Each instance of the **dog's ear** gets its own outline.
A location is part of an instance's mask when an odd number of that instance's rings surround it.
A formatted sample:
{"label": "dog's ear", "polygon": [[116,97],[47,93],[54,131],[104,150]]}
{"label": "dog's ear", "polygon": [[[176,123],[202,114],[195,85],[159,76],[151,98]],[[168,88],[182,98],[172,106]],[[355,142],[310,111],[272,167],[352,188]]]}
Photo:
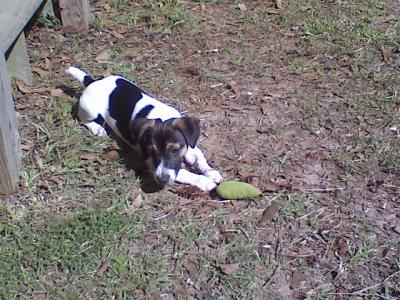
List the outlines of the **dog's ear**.
{"label": "dog's ear", "polygon": [[150,141],[146,141],[151,138],[149,135],[151,129],[154,128],[155,124],[155,120],[151,120],[144,118],[136,118],[138,119],[134,119],[130,125],[130,132],[131,136],[135,142],[136,143],[138,143],[143,139],[147,140],[144,142],[148,142]]}
{"label": "dog's ear", "polygon": [[183,118],[178,118],[173,121],[172,123],[172,127],[181,131],[185,138],[187,143],[190,147],[194,148],[200,135],[200,120],[196,118],[190,117],[181,117]]}

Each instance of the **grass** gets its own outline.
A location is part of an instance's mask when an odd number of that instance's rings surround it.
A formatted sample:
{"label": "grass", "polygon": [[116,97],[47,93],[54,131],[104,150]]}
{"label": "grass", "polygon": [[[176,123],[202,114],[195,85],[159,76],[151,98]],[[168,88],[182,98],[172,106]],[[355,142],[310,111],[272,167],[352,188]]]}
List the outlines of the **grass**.
{"label": "grass", "polygon": [[[139,190],[139,183],[120,161],[108,162],[103,155],[112,145],[110,139],[95,139],[71,117],[71,106],[77,100],[67,95],[52,97],[45,93],[33,96],[33,101],[16,101],[21,108],[22,135],[28,147],[25,151],[20,194],[0,206],[0,298],[27,298],[42,294],[55,299],[160,298],[162,294],[177,298],[273,299],[286,291],[294,297],[289,285],[293,269],[308,275],[304,290],[313,299],[330,299],[335,291],[351,291],[370,286],[384,279],[399,266],[392,251],[392,224],[380,219],[388,228],[382,244],[382,225],[370,220],[367,210],[377,210],[376,219],[397,208],[391,199],[397,192],[369,192],[363,184],[383,172],[389,179],[400,174],[400,158],[395,136],[389,134],[387,128],[398,124],[398,71],[390,64],[382,61],[382,45],[393,51],[400,46],[398,19],[376,24],[378,17],[388,12],[389,3],[373,0],[332,2],[308,0],[284,2],[284,7],[277,12],[269,3],[246,3],[248,11],[237,11],[220,1],[159,0],[140,2],[98,0],[92,25],[95,41],[79,35],[62,36],[65,42],[57,42],[50,46],[55,67],[43,79],[42,86],[51,88],[60,84],[82,90],[77,83],[55,72],[59,63],[68,63],[78,55],[80,64],[96,76],[105,71],[123,75],[157,96],[168,98],[189,112],[199,113],[201,107],[187,101],[189,93],[209,103],[206,113],[216,117],[215,126],[205,117],[206,141],[216,133],[220,139],[220,148],[213,145],[216,157],[226,157],[214,163],[235,162],[235,168],[227,176],[238,177],[237,170],[254,173],[261,186],[264,180],[283,180],[289,185],[280,187],[279,194],[267,193],[259,200],[216,204],[212,199],[197,199],[188,205],[179,203],[183,199],[168,191],[143,196],[142,207],[134,208],[132,202]],[[322,171],[330,171],[323,180],[328,189],[313,193],[307,185],[303,191],[294,189],[303,180],[304,160],[320,160]],[[380,288],[370,291],[373,297],[395,298],[399,290],[391,279]],[[265,226],[258,223],[265,209],[273,200],[281,207]],[[224,88],[230,80],[236,80],[240,92],[255,91],[250,102]],[[273,147],[292,128],[296,128],[294,136],[286,139],[284,155],[274,156]],[[265,109],[264,122],[270,126],[268,134],[257,134],[253,124],[259,122],[260,105]],[[244,128],[242,140],[235,141],[235,153],[231,154],[224,130],[233,136]],[[110,64],[95,63],[95,58],[105,45],[110,49]],[[44,51],[33,49],[32,64],[43,65],[48,56]],[[193,77],[181,71],[188,65],[200,68],[201,75]],[[223,274],[220,266],[239,263],[239,268],[231,274]],[[348,273],[333,282],[330,274],[340,267]],[[126,39],[117,39],[106,32],[123,28]],[[343,238],[349,247],[347,254],[341,254],[336,243]],[[238,120],[249,111],[253,112],[249,120]],[[262,156],[262,169],[257,161],[244,162]],[[330,142],[323,150],[318,143],[322,141]],[[97,272],[104,264],[109,266],[103,272]],[[380,254],[383,249],[389,249],[386,256]],[[244,142],[247,135],[251,136],[250,142]],[[224,112],[232,104],[233,110]]]}
{"label": "grass", "polygon": [[26,286],[39,288],[38,284],[46,277],[46,272],[49,268],[56,267],[58,275],[67,277],[71,276],[84,277],[92,276],[97,263],[96,258],[105,256],[108,250],[106,247],[111,241],[115,242],[117,234],[125,223],[124,219],[112,212],[93,210],[80,213],[70,219],[62,220],[47,219],[42,217],[41,224],[24,220],[13,221],[3,206],[2,210],[1,227],[2,241],[7,243],[6,247],[1,247],[2,262],[0,279],[3,292],[17,290]]}
{"label": "grass", "polygon": [[[64,217],[54,217],[53,213],[38,212],[30,209],[17,211],[8,206],[1,206],[0,216],[0,254],[3,258],[0,264],[0,275],[1,297],[6,298],[25,295],[32,295],[43,292],[57,298],[67,298],[78,297],[80,289],[84,289],[86,298],[96,298],[113,297],[126,298],[156,295],[160,289],[168,290],[172,288],[175,277],[170,270],[171,259],[183,273],[182,261],[196,253],[196,247],[208,242],[221,223],[229,225],[229,217],[221,211],[213,213],[215,219],[213,227],[205,229],[198,225],[201,220],[187,213],[181,213],[177,224],[168,220],[156,222],[148,218],[149,208],[141,208],[133,214],[128,214],[129,204],[125,197],[118,197],[116,193],[111,193],[111,200],[71,213]],[[199,255],[198,284],[204,280],[204,275],[208,274],[210,282],[220,285],[213,293],[219,295],[234,293],[238,296],[251,297],[256,291],[250,288],[250,283],[262,274],[254,270],[259,258],[252,245],[243,241],[240,236],[236,236],[227,244],[219,249],[220,256],[215,258]],[[220,264],[240,262],[240,270],[230,275],[221,275]],[[104,261],[109,261],[109,269],[99,276],[98,271]],[[176,241],[169,239],[167,232],[173,233],[176,237]],[[174,253],[170,251],[178,240],[179,244]],[[144,233],[148,232],[147,237],[143,241]]]}

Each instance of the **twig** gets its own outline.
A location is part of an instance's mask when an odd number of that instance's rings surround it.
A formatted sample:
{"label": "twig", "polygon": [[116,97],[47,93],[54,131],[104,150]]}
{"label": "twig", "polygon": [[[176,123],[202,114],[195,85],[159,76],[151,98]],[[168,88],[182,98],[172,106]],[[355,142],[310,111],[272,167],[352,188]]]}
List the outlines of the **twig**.
{"label": "twig", "polygon": [[336,187],[332,188],[315,188],[307,189],[306,192],[310,192],[313,193],[311,192],[325,193],[335,191],[342,190],[346,189],[343,187]]}
{"label": "twig", "polygon": [[394,273],[385,278],[382,282],[366,287],[353,292],[333,293],[327,293],[330,295],[366,295],[363,293],[369,290],[380,286],[384,284],[392,278],[400,274],[400,271],[398,271]]}
{"label": "twig", "polygon": [[264,286],[266,286],[271,280],[279,268],[279,265],[277,265],[274,269],[272,273],[266,280],[263,285]]}
{"label": "twig", "polygon": [[297,218],[296,221],[306,218],[311,215],[315,213],[319,213],[316,215],[318,216],[323,213],[326,209],[326,207],[322,207],[316,210],[306,214]]}
{"label": "twig", "polygon": [[316,253],[300,254],[290,253],[286,253],[280,252],[282,253],[277,253],[278,255],[291,257],[298,258],[304,258],[313,256],[317,256],[317,254]]}
{"label": "twig", "polygon": [[153,221],[155,221],[168,217],[171,213],[171,211],[166,214],[159,217],[153,219]]}

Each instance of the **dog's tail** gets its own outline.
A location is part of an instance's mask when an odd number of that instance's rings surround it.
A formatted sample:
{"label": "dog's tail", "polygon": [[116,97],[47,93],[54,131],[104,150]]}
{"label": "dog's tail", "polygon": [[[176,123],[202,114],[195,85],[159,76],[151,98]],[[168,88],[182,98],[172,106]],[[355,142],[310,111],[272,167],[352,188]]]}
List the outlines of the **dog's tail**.
{"label": "dog's tail", "polygon": [[95,81],[95,80],[86,73],[83,71],[75,67],[70,67],[65,70],[66,73],[71,75],[76,79],[82,84],[86,87]]}

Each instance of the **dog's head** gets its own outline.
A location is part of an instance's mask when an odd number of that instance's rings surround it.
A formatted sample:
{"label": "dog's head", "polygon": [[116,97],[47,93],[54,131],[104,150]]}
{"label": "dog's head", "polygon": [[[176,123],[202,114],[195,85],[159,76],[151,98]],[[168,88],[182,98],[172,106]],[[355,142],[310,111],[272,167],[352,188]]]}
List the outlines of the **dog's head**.
{"label": "dog's head", "polygon": [[174,181],[181,166],[184,157],[189,147],[194,148],[200,135],[200,120],[190,117],[183,117],[168,120],[164,122],[159,119],[153,120],[142,118],[134,120],[131,125],[131,133],[136,143],[140,145],[141,150],[148,166],[154,175],[154,179],[161,184]]}

